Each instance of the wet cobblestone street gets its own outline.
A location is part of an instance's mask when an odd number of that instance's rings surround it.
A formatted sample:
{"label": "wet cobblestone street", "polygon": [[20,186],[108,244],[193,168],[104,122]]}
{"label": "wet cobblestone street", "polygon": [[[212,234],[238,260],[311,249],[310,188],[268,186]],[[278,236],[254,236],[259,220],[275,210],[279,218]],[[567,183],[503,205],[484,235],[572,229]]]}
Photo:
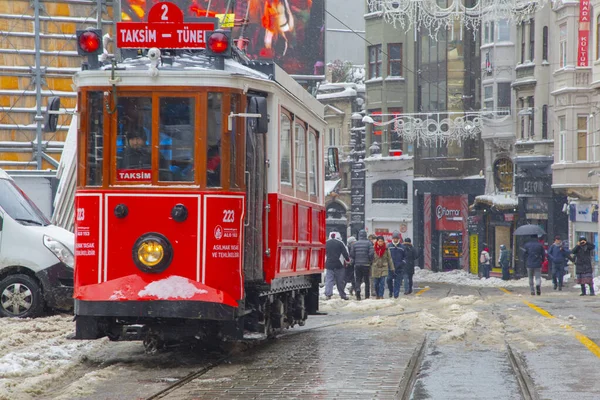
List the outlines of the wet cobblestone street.
{"label": "wet cobblestone street", "polygon": [[233,364],[212,371],[166,398],[171,399],[388,399],[395,398],[406,365],[419,341],[419,338],[407,337],[396,328],[390,327],[374,330],[369,324],[363,327],[357,326],[338,325],[311,331],[285,336],[258,351],[253,351],[237,359]]}

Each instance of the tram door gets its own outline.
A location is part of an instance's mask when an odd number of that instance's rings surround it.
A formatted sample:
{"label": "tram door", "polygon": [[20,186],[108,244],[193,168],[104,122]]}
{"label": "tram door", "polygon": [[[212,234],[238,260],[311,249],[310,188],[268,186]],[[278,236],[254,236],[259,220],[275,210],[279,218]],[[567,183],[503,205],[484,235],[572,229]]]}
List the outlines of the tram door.
{"label": "tram door", "polygon": [[[259,131],[259,127],[255,119],[248,118],[246,125],[246,152],[245,173],[247,198],[246,205],[244,270],[246,281],[263,281],[263,275],[263,215],[265,200],[266,176],[267,176],[265,163],[266,151],[266,135]],[[248,113],[256,113],[255,102],[252,97],[248,97]]]}

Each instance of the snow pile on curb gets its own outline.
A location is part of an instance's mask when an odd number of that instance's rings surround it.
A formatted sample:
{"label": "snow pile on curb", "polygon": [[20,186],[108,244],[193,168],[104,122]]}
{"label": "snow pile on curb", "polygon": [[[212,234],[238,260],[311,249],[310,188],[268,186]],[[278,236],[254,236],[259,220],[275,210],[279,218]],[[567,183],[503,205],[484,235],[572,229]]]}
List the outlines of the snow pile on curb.
{"label": "snow pile on curb", "polygon": [[524,278],[517,280],[513,280],[505,281],[498,278],[492,277],[488,279],[481,279],[476,275],[471,274],[463,270],[454,270],[446,272],[434,272],[427,270],[416,268],[415,267],[414,282],[429,282],[448,283],[458,285],[478,287],[529,287],[528,278]]}

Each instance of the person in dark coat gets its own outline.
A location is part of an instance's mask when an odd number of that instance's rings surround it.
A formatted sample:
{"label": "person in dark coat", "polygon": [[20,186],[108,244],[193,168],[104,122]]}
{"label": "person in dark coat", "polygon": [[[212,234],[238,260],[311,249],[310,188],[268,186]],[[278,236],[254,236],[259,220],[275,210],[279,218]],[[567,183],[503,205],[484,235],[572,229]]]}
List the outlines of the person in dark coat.
{"label": "person in dark coat", "polygon": [[[349,282],[351,284],[350,291],[350,295],[354,295],[356,284],[355,279],[355,275],[354,262],[352,258],[346,268],[345,281],[346,286]],[[356,238],[354,236],[350,236],[347,240],[347,248],[350,254],[353,243],[356,242]]]}
{"label": "person in dark coat", "polygon": [[337,287],[340,297],[345,300],[349,300],[345,292],[345,266],[342,260],[349,262],[350,258],[347,250],[342,241],[336,238],[336,232],[332,232],[330,235],[330,239],[326,241],[326,275],[325,294],[327,299],[332,298],[334,282]]}
{"label": "person in dark coat", "polygon": [[555,236],[554,243],[549,248],[547,253],[549,261],[551,262],[551,271],[554,290],[562,290],[563,284],[563,278],[565,270],[570,254],[568,247],[565,247],[559,235]]}
{"label": "person in dark coat", "polygon": [[[524,255],[525,265],[527,269],[531,294],[532,295],[541,295],[541,270],[542,264],[545,258],[545,250],[542,244],[538,240],[537,235],[532,235],[531,240],[524,245]],[[534,275],[535,277],[535,292],[534,289]]]}
{"label": "person in dark coat", "polygon": [[500,255],[498,261],[502,271],[502,280],[509,280],[510,278],[510,253],[509,251],[503,243],[501,246],[500,244]]}
{"label": "person in dark coat", "polygon": [[415,264],[416,261],[419,257],[419,251],[413,246],[410,238],[405,238],[404,242],[405,256],[405,263],[404,294],[407,295],[412,293],[413,289],[413,280]]}
{"label": "person in dark coat", "polygon": [[389,291],[389,297],[399,298],[400,290],[404,278],[406,261],[405,260],[405,250],[403,245],[400,241],[400,232],[394,231],[392,235],[392,242],[387,245],[394,265],[394,270],[389,270],[388,272],[387,283]]}
{"label": "person in dark coat", "polygon": [[357,300],[361,300],[361,284],[365,282],[365,297],[367,300],[370,296],[371,289],[370,278],[370,269],[374,254],[373,244],[367,238],[367,234],[365,230],[360,230],[358,236],[358,240],[352,244],[350,251],[350,257],[353,261],[355,270],[355,291]]}
{"label": "person in dark coat", "polygon": [[587,242],[587,239],[583,236],[581,236],[578,243],[571,252],[575,259],[577,283],[581,285],[581,296],[586,296],[586,289],[585,285],[589,285],[591,297],[595,295],[593,277],[592,257],[592,253],[595,248],[593,244]]}
{"label": "person in dark coat", "polygon": [[126,135],[127,141],[127,145],[123,151],[122,157],[120,160],[119,168],[128,169],[149,169],[152,167],[150,147],[146,144],[147,138],[143,128],[139,127],[139,128],[129,130]]}

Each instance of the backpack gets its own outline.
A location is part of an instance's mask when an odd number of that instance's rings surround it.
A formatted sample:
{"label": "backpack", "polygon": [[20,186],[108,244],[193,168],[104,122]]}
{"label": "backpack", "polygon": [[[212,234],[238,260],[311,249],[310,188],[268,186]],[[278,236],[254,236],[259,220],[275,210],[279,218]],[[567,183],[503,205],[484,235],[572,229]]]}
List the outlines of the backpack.
{"label": "backpack", "polygon": [[483,263],[481,264],[487,263],[488,259],[488,256],[486,256],[485,251],[482,251],[482,252],[480,256],[480,263]]}

